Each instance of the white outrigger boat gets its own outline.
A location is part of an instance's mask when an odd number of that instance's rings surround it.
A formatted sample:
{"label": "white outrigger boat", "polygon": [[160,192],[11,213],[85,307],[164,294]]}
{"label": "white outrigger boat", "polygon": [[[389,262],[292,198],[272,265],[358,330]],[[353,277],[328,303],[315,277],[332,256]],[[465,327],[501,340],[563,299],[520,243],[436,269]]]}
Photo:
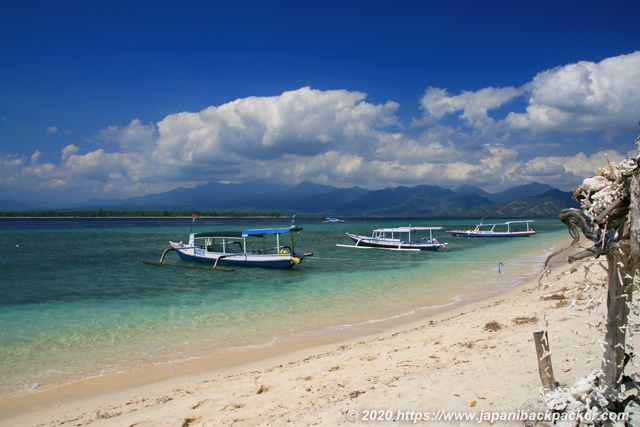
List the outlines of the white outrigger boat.
{"label": "white outrigger boat", "polygon": [[530,224],[534,220],[522,220],[520,221],[512,221],[501,223],[481,223],[471,230],[450,230],[445,232],[451,235],[461,237],[527,237],[535,235],[536,232],[531,228]]}
{"label": "white outrigger boat", "polygon": [[[410,227],[384,228],[374,229],[371,237],[349,233],[345,234],[356,244],[350,245],[337,244],[336,246],[354,248],[379,248],[393,250],[416,251],[432,250],[439,251],[445,251],[447,243],[439,242],[433,233],[443,227]],[[421,232],[424,237],[420,237]]]}
{"label": "white outrigger boat", "polygon": [[[227,265],[286,269],[300,264],[305,257],[312,256],[312,253],[299,254],[294,251],[294,234],[303,229],[295,226],[295,221],[290,228],[278,228],[250,229],[239,232],[212,232],[190,233],[188,243],[169,241],[170,247],[164,250],[160,262],[142,261],[146,264],[165,266],[178,266],[171,264],[164,264],[165,255],[170,251],[175,251],[184,261],[200,262],[213,264],[212,269],[217,269],[218,265]],[[281,235],[289,234],[291,238],[291,245],[285,245],[282,241]]]}

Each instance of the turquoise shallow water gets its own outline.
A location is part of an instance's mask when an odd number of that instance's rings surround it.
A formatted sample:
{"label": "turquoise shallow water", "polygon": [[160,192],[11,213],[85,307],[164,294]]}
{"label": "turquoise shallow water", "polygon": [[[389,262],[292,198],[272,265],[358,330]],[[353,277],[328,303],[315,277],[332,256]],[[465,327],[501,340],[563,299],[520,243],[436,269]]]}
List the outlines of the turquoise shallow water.
{"label": "turquoise shallow water", "polygon": [[[443,230],[474,226],[473,220],[355,219],[340,223],[324,224],[318,219],[297,219],[304,229],[296,238],[297,250],[315,253],[293,270],[235,268],[232,273],[148,266],[141,262],[146,259],[157,261],[169,240],[186,241],[189,231],[206,231],[289,226],[289,219],[237,219],[201,218],[193,225],[190,219],[0,219],[0,399],[55,387],[93,377],[148,368],[157,365],[214,355],[242,348],[265,348],[299,338],[362,333],[383,329],[390,324],[430,314],[442,308],[509,289],[531,274],[538,273],[547,254],[570,239],[559,220],[537,220],[533,224],[538,234],[532,238],[504,239],[478,239],[448,236]],[[374,228],[411,225],[444,226],[437,238],[449,244],[446,252],[403,252],[339,248],[336,243],[349,244],[346,231],[369,235]],[[173,253],[166,261],[183,264]]]}

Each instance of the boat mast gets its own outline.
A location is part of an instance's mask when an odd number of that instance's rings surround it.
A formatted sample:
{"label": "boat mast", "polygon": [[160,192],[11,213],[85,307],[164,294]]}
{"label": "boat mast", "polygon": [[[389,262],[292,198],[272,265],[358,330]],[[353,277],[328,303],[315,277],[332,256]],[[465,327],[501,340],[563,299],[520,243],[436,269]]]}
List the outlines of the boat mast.
{"label": "boat mast", "polygon": [[291,246],[292,256],[295,256],[295,244],[294,237],[295,232],[297,229],[296,222],[296,218],[295,220],[296,215],[293,215],[292,217],[290,229],[291,239]]}

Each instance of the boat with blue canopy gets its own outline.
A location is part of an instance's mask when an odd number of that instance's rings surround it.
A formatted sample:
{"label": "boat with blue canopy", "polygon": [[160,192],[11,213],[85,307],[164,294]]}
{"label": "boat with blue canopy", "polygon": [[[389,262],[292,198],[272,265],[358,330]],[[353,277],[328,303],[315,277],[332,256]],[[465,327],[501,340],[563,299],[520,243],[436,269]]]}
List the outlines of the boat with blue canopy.
{"label": "boat with blue canopy", "polygon": [[[312,252],[303,254],[295,252],[295,234],[301,231],[302,227],[296,227],[294,218],[291,226],[287,228],[274,228],[250,229],[239,231],[190,233],[187,243],[169,241],[170,247],[164,250],[159,263],[145,261],[146,264],[163,265],[165,256],[169,251],[175,251],[182,260],[196,262],[212,264],[212,269],[216,269],[219,265],[242,266],[285,269],[294,267],[302,262],[305,257],[312,256]],[[284,239],[287,234],[290,239]]]}

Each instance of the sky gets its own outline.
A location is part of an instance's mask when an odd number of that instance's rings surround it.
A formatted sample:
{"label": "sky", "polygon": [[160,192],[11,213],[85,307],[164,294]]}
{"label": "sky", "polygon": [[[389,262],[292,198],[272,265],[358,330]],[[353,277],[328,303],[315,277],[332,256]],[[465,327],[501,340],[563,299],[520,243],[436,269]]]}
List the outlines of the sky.
{"label": "sky", "polygon": [[72,204],[96,198],[121,199],[213,182],[238,183],[260,180],[294,185],[306,181],[343,188],[357,186],[371,190],[400,186],[432,185],[454,189],[468,184],[492,193],[536,181],[569,192],[603,165],[636,153],[635,139],[640,133],[640,2],[636,0],[482,0],[271,0],[267,1],[125,0],[0,0],[0,199],[14,199],[29,203]]}

